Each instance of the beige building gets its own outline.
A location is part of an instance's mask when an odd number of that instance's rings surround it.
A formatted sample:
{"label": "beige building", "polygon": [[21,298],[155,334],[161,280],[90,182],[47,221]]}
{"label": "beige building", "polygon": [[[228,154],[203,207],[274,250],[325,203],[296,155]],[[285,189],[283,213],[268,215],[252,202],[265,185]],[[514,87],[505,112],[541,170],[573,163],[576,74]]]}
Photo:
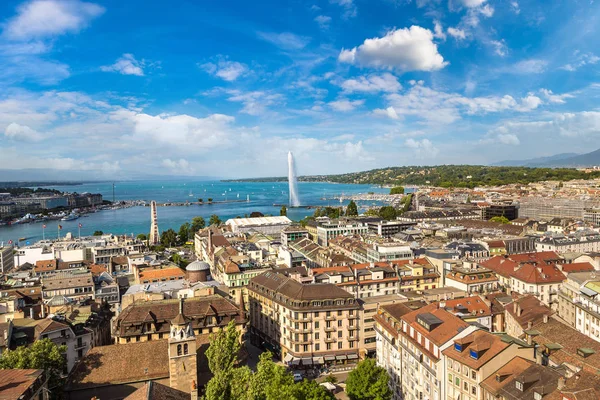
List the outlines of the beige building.
{"label": "beige building", "polygon": [[446,362],[446,399],[451,400],[459,399],[464,400],[484,400],[480,384],[493,373],[516,357],[521,357],[527,360],[535,360],[534,347],[506,335],[494,334],[481,330],[479,330],[454,341],[452,346],[443,351]]}
{"label": "beige building", "polygon": [[303,284],[280,273],[269,271],[251,279],[247,288],[249,297],[249,312],[251,341],[272,350],[287,364],[308,366],[356,360],[359,356],[360,332],[359,320],[360,316],[360,305],[352,295],[332,284]]}

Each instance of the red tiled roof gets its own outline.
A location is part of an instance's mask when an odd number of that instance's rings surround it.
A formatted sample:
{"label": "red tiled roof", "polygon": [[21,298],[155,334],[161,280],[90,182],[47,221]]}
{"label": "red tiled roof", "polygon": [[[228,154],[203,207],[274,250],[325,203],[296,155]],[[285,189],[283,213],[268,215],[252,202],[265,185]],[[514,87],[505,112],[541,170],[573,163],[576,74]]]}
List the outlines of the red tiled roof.
{"label": "red tiled roof", "polygon": [[491,311],[490,307],[486,304],[480,296],[473,296],[457,299],[445,300],[444,302],[446,308],[451,308],[453,309],[459,305],[467,308],[470,313],[476,312],[478,316],[486,315],[491,315]]}
{"label": "red tiled roof", "polygon": [[[20,399],[36,381],[41,376],[43,377],[43,370],[39,369],[5,369],[0,374],[0,400],[9,400]],[[35,393],[29,393],[30,396]]]}
{"label": "red tiled roof", "polygon": [[579,272],[583,272],[594,271],[594,269],[593,265],[588,262],[578,262],[580,263],[562,264],[561,265],[562,271],[566,273]]}
{"label": "red tiled roof", "polygon": [[536,284],[553,283],[558,283],[563,282],[566,278],[564,274],[554,265],[541,264],[536,266],[531,264],[524,264],[510,275],[518,280],[523,282]]}

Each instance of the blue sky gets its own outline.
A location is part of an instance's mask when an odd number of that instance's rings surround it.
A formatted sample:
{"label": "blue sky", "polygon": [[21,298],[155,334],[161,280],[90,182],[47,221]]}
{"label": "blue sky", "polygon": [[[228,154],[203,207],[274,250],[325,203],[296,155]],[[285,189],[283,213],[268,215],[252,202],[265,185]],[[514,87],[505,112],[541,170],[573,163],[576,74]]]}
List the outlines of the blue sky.
{"label": "blue sky", "polygon": [[540,1],[514,0],[453,0],[177,1],[113,1],[91,2],[58,0],[4,1],[0,5],[0,170],[35,168],[58,171],[62,177],[124,178],[146,174],[164,174],[243,177],[285,175],[288,149],[295,153],[299,174],[337,173],[400,165],[426,165],[460,163],[485,164],[507,159],[521,159],[567,152],[587,152],[599,148],[600,120],[600,2],[588,0]]}

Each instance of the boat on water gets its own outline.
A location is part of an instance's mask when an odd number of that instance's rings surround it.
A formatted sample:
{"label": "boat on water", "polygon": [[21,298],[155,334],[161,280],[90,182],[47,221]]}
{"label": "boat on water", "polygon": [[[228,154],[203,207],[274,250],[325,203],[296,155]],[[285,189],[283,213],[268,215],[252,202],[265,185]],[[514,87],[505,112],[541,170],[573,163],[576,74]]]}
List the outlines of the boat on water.
{"label": "boat on water", "polygon": [[27,237],[22,237],[18,239],[20,240],[18,241],[23,241],[27,240]]}
{"label": "boat on water", "polygon": [[72,212],[70,214],[60,219],[63,221],[69,221],[78,219],[80,216],[79,214]]}

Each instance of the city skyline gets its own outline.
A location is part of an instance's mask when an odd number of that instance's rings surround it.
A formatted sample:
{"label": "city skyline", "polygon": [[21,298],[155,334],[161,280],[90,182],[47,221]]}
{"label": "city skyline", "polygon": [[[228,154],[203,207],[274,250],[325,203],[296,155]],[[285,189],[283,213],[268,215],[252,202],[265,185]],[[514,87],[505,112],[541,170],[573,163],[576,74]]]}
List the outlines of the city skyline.
{"label": "city skyline", "polygon": [[285,3],[266,1],[249,4],[241,1],[176,3],[169,7],[156,3],[35,0],[2,2],[0,97],[0,170],[40,169],[58,172],[64,179],[134,177],[145,174],[238,177],[285,175],[288,150],[293,152],[299,166],[298,175],[350,172],[395,165],[487,164],[507,159],[525,159],[565,152],[584,153],[595,149],[600,126],[598,69],[600,58],[595,45],[600,5],[589,1],[554,1],[549,4],[530,1],[460,0],[371,1],[338,0]]}

